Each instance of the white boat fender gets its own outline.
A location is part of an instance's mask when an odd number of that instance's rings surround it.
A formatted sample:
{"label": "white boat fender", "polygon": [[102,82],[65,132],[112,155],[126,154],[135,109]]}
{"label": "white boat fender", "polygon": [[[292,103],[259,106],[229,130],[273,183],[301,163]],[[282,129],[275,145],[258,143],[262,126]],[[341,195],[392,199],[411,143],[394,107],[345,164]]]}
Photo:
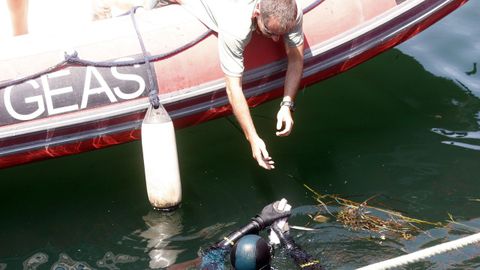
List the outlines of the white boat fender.
{"label": "white boat fender", "polygon": [[151,104],[147,111],[141,127],[142,146],[146,183],[148,198],[151,204],[155,209],[168,211],[175,209],[180,205],[182,197],[181,182],[179,170],[177,150],[173,123],[167,111],[161,105],[156,110]]}
{"label": "white boat fender", "polygon": [[136,23],[135,16],[136,6],[130,11],[132,21],[144,58],[150,86],[149,95],[150,105],[143,120],[141,129],[142,141],[142,146],[147,192],[149,200],[154,209],[168,211],[176,209],[180,204],[182,198],[180,174],[179,170],[177,150],[173,123],[168,113],[160,102],[157,93],[157,89],[153,74],[153,69],[151,65],[140,33]]}

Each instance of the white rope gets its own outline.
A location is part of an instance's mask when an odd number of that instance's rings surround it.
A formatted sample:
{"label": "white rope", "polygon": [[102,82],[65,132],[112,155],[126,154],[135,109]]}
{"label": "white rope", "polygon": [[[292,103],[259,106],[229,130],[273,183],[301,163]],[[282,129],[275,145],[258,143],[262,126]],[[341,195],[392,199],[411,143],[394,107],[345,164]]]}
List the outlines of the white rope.
{"label": "white rope", "polygon": [[388,269],[416,262],[438,254],[444,253],[452,250],[461,248],[465,246],[480,242],[480,233],[476,233],[476,234],[434,246],[421,250],[405,255],[377,263],[373,264],[357,269],[358,270],[371,270]]}

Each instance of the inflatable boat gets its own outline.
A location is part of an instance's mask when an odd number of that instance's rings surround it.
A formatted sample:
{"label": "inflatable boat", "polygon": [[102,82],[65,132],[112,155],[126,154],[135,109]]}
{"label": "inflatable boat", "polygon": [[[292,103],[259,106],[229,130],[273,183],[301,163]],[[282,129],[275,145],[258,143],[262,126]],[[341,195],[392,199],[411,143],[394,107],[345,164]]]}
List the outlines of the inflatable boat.
{"label": "inflatable boat", "polygon": [[[217,52],[217,36],[179,5],[171,5],[132,16],[124,16],[96,22],[55,34],[33,34],[11,38],[0,43],[0,168],[31,162],[37,160],[74,154],[140,139],[140,127],[149,103],[149,90],[158,89],[156,94],[178,128],[185,127],[231,114]],[[461,0],[298,0],[304,11],[305,55],[302,88],[347,70],[406,40],[428,27],[466,2]],[[286,65],[283,44],[254,34],[245,54],[244,92],[251,107],[282,96]],[[138,36],[143,40],[147,55],[142,52]],[[153,81],[148,75],[149,68],[154,71]]]}

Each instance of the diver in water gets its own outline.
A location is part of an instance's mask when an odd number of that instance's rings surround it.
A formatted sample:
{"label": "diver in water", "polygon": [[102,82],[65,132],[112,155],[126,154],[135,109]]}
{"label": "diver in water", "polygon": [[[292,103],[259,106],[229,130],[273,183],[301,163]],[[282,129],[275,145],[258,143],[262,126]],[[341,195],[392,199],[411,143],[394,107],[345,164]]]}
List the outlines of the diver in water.
{"label": "diver in water", "polygon": [[271,247],[258,233],[263,230],[269,228],[271,229],[270,239],[272,243],[280,243],[282,247],[286,249],[287,254],[292,258],[299,269],[314,270],[324,270],[319,261],[304,251],[301,247],[297,245],[289,234],[287,219],[291,214],[290,210],[291,206],[287,204],[287,200],[283,199],[268,205],[246,225],[236,231],[232,232],[221,241],[202,251],[200,257],[190,261],[168,267],[169,270],[201,269],[202,270],[225,270],[225,260],[229,253],[231,263],[235,270],[266,270],[270,269],[271,257]]}

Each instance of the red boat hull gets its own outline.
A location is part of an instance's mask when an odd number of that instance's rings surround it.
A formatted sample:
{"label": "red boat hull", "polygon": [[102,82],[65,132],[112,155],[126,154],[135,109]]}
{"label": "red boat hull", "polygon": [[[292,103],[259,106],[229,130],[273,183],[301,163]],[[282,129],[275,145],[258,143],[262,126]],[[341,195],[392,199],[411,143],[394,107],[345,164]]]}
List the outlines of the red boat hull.
{"label": "red boat hull", "polygon": [[[74,154],[140,139],[140,128],[148,103],[148,84],[145,67],[105,68],[66,66],[28,82],[0,89],[0,102],[5,103],[5,111],[0,118],[0,168],[16,165],[48,158]],[[302,88],[347,70],[410,38],[442,18],[466,2],[450,0],[430,0],[382,1],[368,0],[342,1],[328,0],[315,2],[299,1],[306,9],[304,17],[305,45],[305,58]],[[159,90],[159,97],[174,121],[176,128],[186,127],[231,114],[216,51],[216,36],[178,6],[172,6],[138,15],[139,26],[150,54],[157,55],[183,48],[156,60],[153,65]],[[255,35],[245,53],[246,72],[244,78],[244,92],[251,107],[282,96],[286,65],[282,44]],[[59,37],[28,36],[16,38],[0,47],[4,55],[0,54],[0,82],[5,82],[37,72],[55,64],[63,52],[59,45]],[[84,36],[76,37],[78,45],[73,46],[81,58],[103,61],[127,57],[141,59],[137,40],[130,34],[125,34],[125,29],[132,29],[130,18],[118,18],[94,23]],[[33,49],[27,44],[40,44]],[[169,41],[159,43],[158,37]]]}

